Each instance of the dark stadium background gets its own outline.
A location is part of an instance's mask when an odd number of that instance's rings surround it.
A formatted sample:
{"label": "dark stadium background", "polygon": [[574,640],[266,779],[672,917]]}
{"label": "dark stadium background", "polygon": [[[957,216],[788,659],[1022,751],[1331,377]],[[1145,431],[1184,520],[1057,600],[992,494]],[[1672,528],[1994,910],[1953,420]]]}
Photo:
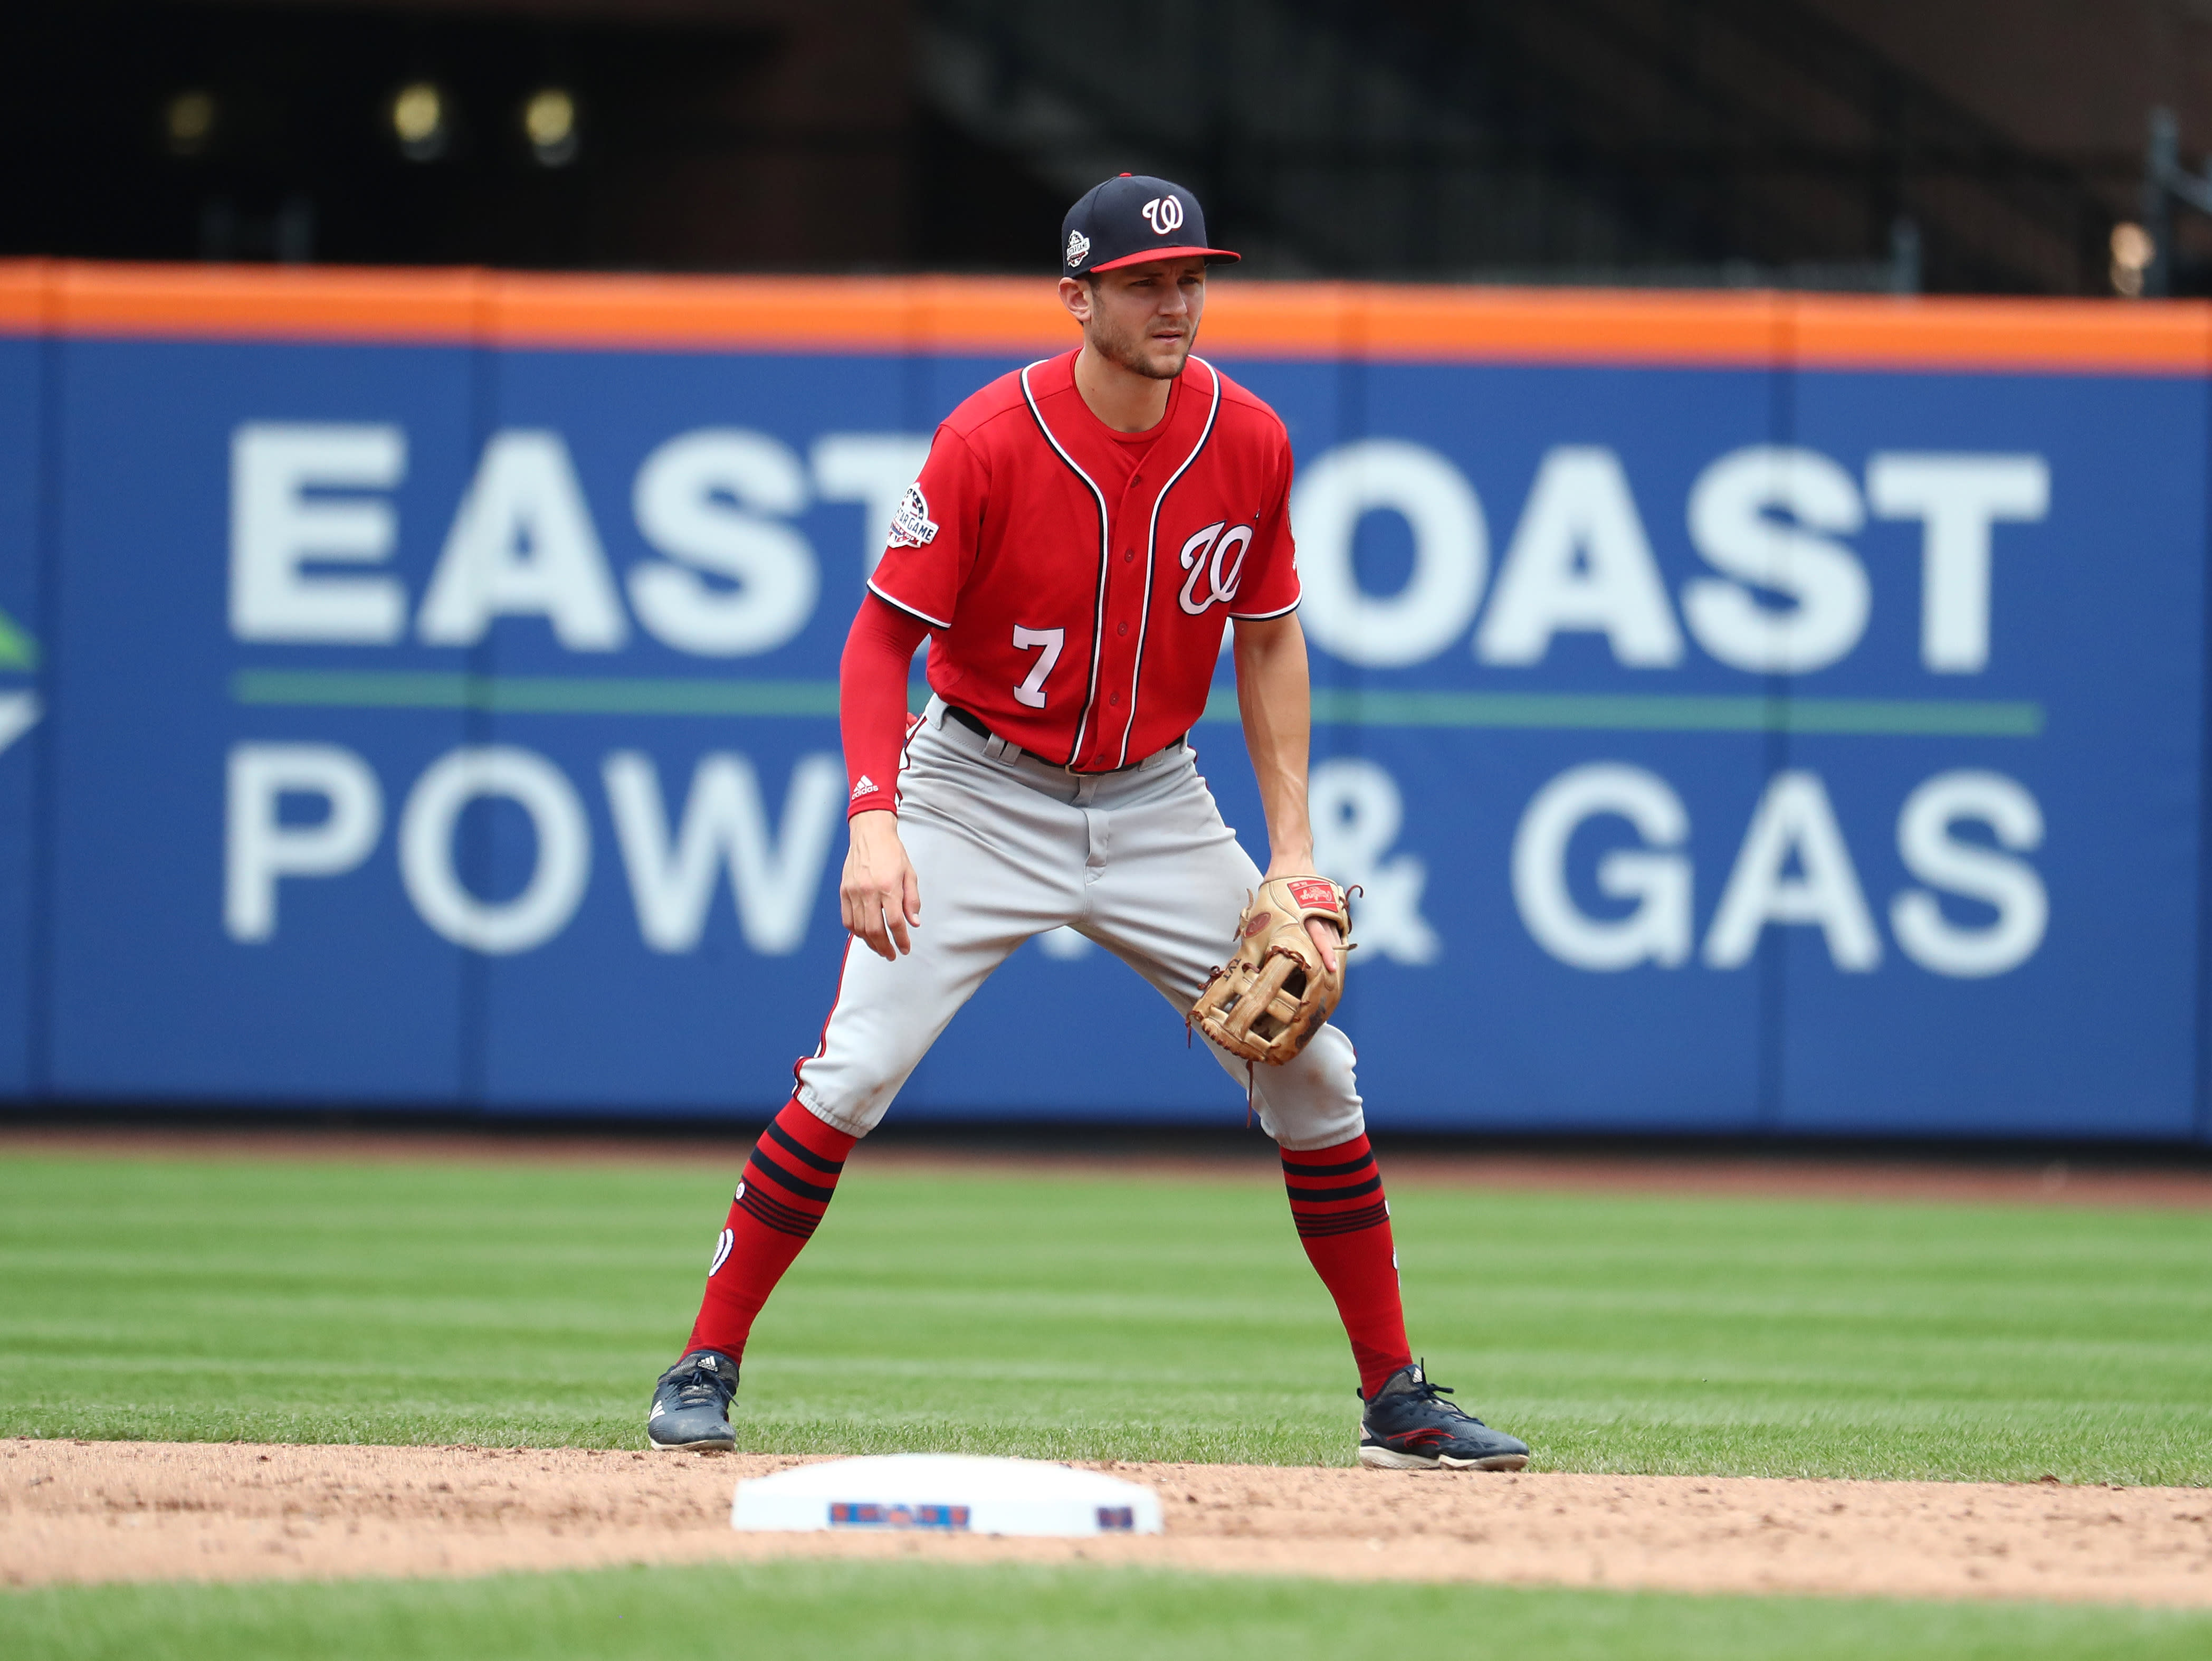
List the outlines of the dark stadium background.
{"label": "dark stadium background", "polygon": [[[1024,269],[1051,243],[1064,203],[1126,156],[1192,184],[1261,274],[2095,295],[2140,275],[2114,260],[2113,227],[2141,220],[2150,113],[2174,111],[2186,154],[2212,121],[2212,13],[2179,0],[1151,0],[1071,9],[993,0],[85,0],[9,8],[9,95],[0,102],[0,254],[705,271]],[[424,83],[441,96],[432,140],[406,146],[394,131],[394,98]],[[566,137],[534,147],[523,128],[528,100],[550,88],[569,98]],[[2173,289],[2203,291],[2212,241],[2185,222]]]}

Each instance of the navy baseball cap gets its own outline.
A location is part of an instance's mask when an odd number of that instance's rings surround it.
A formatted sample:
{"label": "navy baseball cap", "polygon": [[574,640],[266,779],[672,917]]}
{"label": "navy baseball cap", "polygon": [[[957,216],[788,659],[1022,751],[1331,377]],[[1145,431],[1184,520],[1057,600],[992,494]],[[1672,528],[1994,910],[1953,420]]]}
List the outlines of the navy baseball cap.
{"label": "navy baseball cap", "polygon": [[1124,173],[1097,185],[1076,203],[1064,219],[1060,246],[1061,271],[1066,275],[1079,276],[1154,259],[1203,257],[1210,262],[1238,260],[1240,254],[1206,245],[1203,210],[1194,194],[1183,187],[1155,177]]}

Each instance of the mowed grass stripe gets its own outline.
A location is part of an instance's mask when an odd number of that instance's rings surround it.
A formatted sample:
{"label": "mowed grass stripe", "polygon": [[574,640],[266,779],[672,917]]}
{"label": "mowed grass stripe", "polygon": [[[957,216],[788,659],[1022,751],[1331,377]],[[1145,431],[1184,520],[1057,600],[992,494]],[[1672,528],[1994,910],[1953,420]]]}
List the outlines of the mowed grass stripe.
{"label": "mowed grass stripe", "polygon": [[2075,1661],[2124,1654],[2135,1661],[2182,1661],[2212,1650],[2212,1618],[2199,1613],[2074,1606],[1679,1595],[1213,1578],[1127,1570],[927,1565],[875,1561],[618,1570],[465,1580],[98,1587],[0,1595],[0,1632],[17,1661],[414,1661],[424,1656],[466,1656],[476,1661],[658,1661],[670,1654],[765,1657],[799,1661],[892,1654],[911,1661],[1365,1661],[1417,1655],[1570,1661]]}
{"label": "mowed grass stripe", "polygon": [[[2212,1482],[2211,1214],[2190,1212],[1462,1190],[1421,1183],[1393,1196],[1414,1345],[1465,1402],[1536,1443],[1540,1467],[1595,1470]],[[15,1158],[0,1162],[0,1432],[52,1435],[638,1446],[646,1388],[681,1342],[740,1156],[726,1167]],[[1039,1455],[1344,1463],[1358,1412],[1343,1339],[1267,1171],[1217,1178],[992,1171],[927,1172],[872,1164],[861,1150],[823,1228],[764,1315],[744,1366],[740,1434],[761,1450],[848,1452],[937,1447]]]}

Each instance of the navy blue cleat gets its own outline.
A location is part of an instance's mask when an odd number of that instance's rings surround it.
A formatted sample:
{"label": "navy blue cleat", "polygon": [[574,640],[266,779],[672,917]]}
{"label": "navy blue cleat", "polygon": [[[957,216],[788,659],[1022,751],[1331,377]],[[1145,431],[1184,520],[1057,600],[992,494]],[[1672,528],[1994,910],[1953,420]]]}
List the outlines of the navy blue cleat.
{"label": "navy blue cleat", "polygon": [[648,1443],[655,1451],[714,1453],[733,1451],[735,1437],[728,1421],[728,1409],[738,1383],[738,1363],[720,1352],[709,1349],[690,1352],[659,1378],[647,1420]]}
{"label": "navy blue cleat", "polygon": [[1374,1469],[1520,1470],[1528,1465],[1530,1450],[1522,1441],[1492,1429],[1442,1397],[1453,1392],[1427,1381],[1420,1364],[1410,1364],[1394,1373],[1364,1403],[1358,1457],[1360,1465]]}

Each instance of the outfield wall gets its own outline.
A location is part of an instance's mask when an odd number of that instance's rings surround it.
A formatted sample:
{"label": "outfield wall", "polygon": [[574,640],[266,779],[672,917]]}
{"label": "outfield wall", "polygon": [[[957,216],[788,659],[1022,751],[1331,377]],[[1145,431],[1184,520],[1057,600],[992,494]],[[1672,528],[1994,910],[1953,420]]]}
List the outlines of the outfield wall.
{"label": "outfield wall", "polygon": [[[1201,344],[1283,414],[1301,466],[1294,507],[1316,686],[1316,796],[1323,868],[1366,891],[1347,1007],[1373,1119],[1384,1127],[2209,1139],[2203,1063],[2207,485],[2212,311],[2200,306],[1552,294],[1266,284],[1218,282]],[[833,677],[869,558],[939,417],[987,377],[1073,342],[1043,281],[578,278],[15,264],[0,283],[0,1096],[756,1116],[781,1101],[835,987],[842,794]],[[1087,942],[1058,937],[1025,947],[955,1024],[901,1098],[903,1115],[1239,1123],[1243,1104],[1154,995]],[[1265,841],[1225,689],[1194,737],[1230,821]]]}

